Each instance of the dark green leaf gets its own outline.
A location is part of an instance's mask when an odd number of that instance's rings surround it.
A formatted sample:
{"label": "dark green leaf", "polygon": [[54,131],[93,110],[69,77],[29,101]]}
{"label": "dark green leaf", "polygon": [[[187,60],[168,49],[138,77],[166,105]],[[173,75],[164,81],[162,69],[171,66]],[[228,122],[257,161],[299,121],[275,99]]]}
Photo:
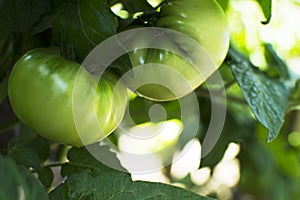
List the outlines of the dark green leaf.
{"label": "dark green leaf", "polygon": [[8,157],[4,157],[0,156],[0,199],[3,200],[29,199],[32,200],[47,200],[48,198],[43,187],[39,183],[34,176],[32,176],[29,172],[22,168],[18,168],[12,159]]}
{"label": "dark green leaf", "polygon": [[10,149],[9,149],[8,153],[16,162],[21,164],[27,167],[31,167],[35,169],[40,169],[40,160],[38,155],[36,151],[29,145],[19,140],[17,140],[17,142],[16,140]]}
{"label": "dark green leaf", "polygon": [[117,19],[110,9],[107,5],[105,0],[68,0],[64,1],[56,0],[54,3],[54,17],[52,23],[53,32],[56,39],[65,49],[74,48],[77,54],[82,61],[88,53],[96,46],[104,40],[110,36],[114,35],[118,26]]}
{"label": "dark green leaf", "polygon": [[29,31],[33,24],[37,22],[40,16],[50,11],[50,5],[49,0],[0,0],[0,41],[6,37],[9,33],[14,32],[20,32],[24,33]]}
{"label": "dark green leaf", "polygon": [[110,68],[112,68],[120,77],[124,74],[132,69],[132,65],[129,57],[127,54],[125,54],[121,56],[114,61],[113,62],[110,66]]}
{"label": "dark green leaf", "polygon": [[265,57],[267,62],[270,67],[276,69],[281,78],[285,79],[289,79],[290,77],[290,73],[288,69],[288,67],[284,61],[279,57],[273,48],[271,44],[266,44],[264,45],[265,51]]}
{"label": "dark green leaf", "polygon": [[8,90],[8,77],[5,77],[4,79],[0,81],[0,105],[7,96]]}
{"label": "dark green leaf", "polygon": [[31,31],[31,33],[32,35],[37,34],[50,28],[51,28],[52,17],[53,16],[49,14],[47,15],[42,16],[38,22],[34,25]]}
{"label": "dark green leaf", "polygon": [[[63,165],[61,172],[63,176],[67,176],[71,174],[78,173],[86,169],[90,169],[93,175],[97,175],[109,172],[115,171],[117,171],[111,168],[110,168],[103,164],[92,155],[83,147],[81,148],[73,148],[69,150],[68,155],[67,157],[69,161],[67,164]],[[120,167],[118,168],[122,168],[114,153],[110,152],[109,147],[107,146],[101,146],[101,147],[97,144],[95,144],[94,147],[99,149],[96,150],[99,151],[98,156],[105,155],[105,156],[111,154],[110,159],[116,158],[115,159],[110,161],[114,163],[114,165]],[[122,170],[126,171],[125,169]]]}
{"label": "dark green leaf", "polygon": [[264,125],[269,131],[267,141],[272,141],[278,134],[284,122],[285,113],[288,106],[288,98],[290,94],[290,90],[288,88],[285,83],[279,80],[275,80],[270,78],[255,68],[253,66],[245,57],[232,48],[231,48],[229,52],[230,55],[233,60],[231,65],[232,71],[239,85],[242,90],[244,96],[251,109],[258,121]]}
{"label": "dark green leaf", "polygon": [[38,171],[38,177],[40,181],[45,187],[49,188],[51,186],[53,179],[54,176],[52,170],[49,168],[42,168],[42,169]]}
{"label": "dark green leaf", "polygon": [[31,142],[32,146],[37,153],[41,161],[44,161],[48,159],[50,154],[50,142],[46,139],[43,138],[39,136],[36,136],[34,140]]}
{"label": "dark green leaf", "polygon": [[272,14],[272,0],[256,0],[259,4],[262,9],[263,12],[266,19],[267,20],[261,22],[264,24],[268,24],[270,22]]}
{"label": "dark green leaf", "polygon": [[67,200],[76,199],[109,199],[113,200],[130,199],[142,200],[151,199],[155,200],[156,199],[172,200],[177,199],[202,200],[210,199],[212,198],[201,196],[183,189],[159,183],[155,183],[145,182],[139,181],[133,182],[130,177],[123,173],[116,173],[112,172],[108,173],[95,177],[91,176],[90,171],[86,170],[78,174],[74,174],[69,177],[65,182],[65,183],[59,186],[58,189],[50,193],[50,199],[56,200],[57,199]]}
{"label": "dark green leaf", "polygon": [[6,39],[0,42],[0,76],[0,80],[2,80],[6,75],[8,71],[12,64],[13,54],[13,41],[12,37],[7,37]]}
{"label": "dark green leaf", "polygon": [[[18,163],[23,165],[27,167],[31,167],[37,170],[41,168],[41,158],[45,158],[41,154],[45,154],[42,149],[47,149],[45,148],[50,147],[45,144],[38,144],[36,143],[41,143],[45,139],[40,139],[39,136],[27,127],[26,126],[21,124],[19,128],[19,136],[9,143],[8,148],[9,146],[8,153],[8,154],[12,156]],[[43,147],[39,147],[39,145],[43,145]]]}

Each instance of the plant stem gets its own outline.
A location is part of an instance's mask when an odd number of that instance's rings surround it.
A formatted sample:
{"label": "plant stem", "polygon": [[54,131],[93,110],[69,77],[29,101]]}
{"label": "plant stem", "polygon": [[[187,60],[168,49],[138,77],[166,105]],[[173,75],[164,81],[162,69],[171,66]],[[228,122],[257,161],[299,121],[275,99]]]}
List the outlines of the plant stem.
{"label": "plant stem", "polygon": [[225,83],[224,87],[226,91],[228,89],[236,83],[236,80],[234,79],[230,81],[226,82],[228,83]]}
{"label": "plant stem", "polygon": [[61,166],[65,164],[65,162],[63,163],[54,163],[46,165],[44,165],[44,168],[49,168],[54,167]]}
{"label": "plant stem", "polygon": [[[233,96],[230,96],[226,95],[226,99],[230,101],[231,102],[240,104],[244,105],[248,105],[248,103],[243,99],[238,98]],[[196,94],[197,94],[198,97],[203,97],[208,99],[212,99],[211,98],[210,92],[206,91],[207,90],[197,90]],[[214,96],[218,97],[222,97],[223,99],[224,95],[219,93],[216,91],[212,92],[211,92],[212,94],[213,92]]]}
{"label": "plant stem", "polygon": [[[66,163],[51,163],[53,164],[44,165],[43,168],[49,168],[61,166],[65,164]],[[38,170],[34,170],[36,169],[32,170],[29,172],[34,173],[38,172]]]}

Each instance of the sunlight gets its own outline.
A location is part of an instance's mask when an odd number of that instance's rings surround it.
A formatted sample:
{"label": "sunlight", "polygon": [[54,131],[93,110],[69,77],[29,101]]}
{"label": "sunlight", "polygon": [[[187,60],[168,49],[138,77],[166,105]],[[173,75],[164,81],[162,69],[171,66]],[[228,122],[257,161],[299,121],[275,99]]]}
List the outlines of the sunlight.
{"label": "sunlight", "polygon": [[147,0],[148,3],[153,7],[157,7],[163,0]]}
{"label": "sunlight", "polygon": [[215,168],[213,172],[213,178],[219,185],[223,185],[229,187],[233,187],[238,183],[240,176],[240,164],[238,159],[236,158],[234,158],[230,160],[224,160],[219,163]]}
{"label": "sunlight", "polygon": [[231,142],[228,146],[227,150],[225,152],[222,160],[227,161],[227,160],[231,160],[237,156],[239,154],[240,150],[240,145],[239,145],[235,143]]}
{"label": "sunlight", "polygon": [[112,6],[111,7],[111,11],[115,14],[121,18],[125,19],[129,17],[129,15],[128,11],[124,10],[123,9],[123,5],[120,3],[118,3]]}
{"label": "sunlight", "polygon": [[200,164],[201,154],[201,147],[200,143],[198,139],[192,139],[185,145],[182,151],[174,153],[172,166],[171,167],[171,174],[174,178],[179,179],[181,179],[188,175],[188,174],[198,170]]}
{"label": "sunlight", "polygon": [[238,182],[240,178],[240,167],[239,160],[235,157],[239,154],[240,150],[240,145],[235,143],[231,142],[228,146],[221,161],[217,164],[213,171],[213,178],[218,184],[227,186],[228,187],[234,187]]}
{"label": "sunlight", "polygon": [[253,1],[240,1],[232,0],[230,8],[227,12],[227,15],[229,19],[231,32],[231,38],[237,43],[247,49],[251,61],[256,65],[260,67],[266,67],[266,62],[264,56],[264,51],[262,43],[271,43],[276,51],[288,64],[291,70],[299,75],[300,75],[299,67],[300,63],[299,59],[300,49],[298,42],[300,45],[300,15],[299,8],[292,1],[280,0],[273,0],[272,9],[272,17],[270,22],[267,26],[260,23],[265,19],[257,2]]}
{"label": "sunlight", "polygon": [[118,141],[120,150],[125,151],[129,153],[139,154],[143,154],[154,153],[164,149],[168,146],[175,144],[182,131],[183,127],[181,120],[173,119],[175,120],[170,120],[162,122],[156,123],[149,122],[138,125],[128,130],[130,132],[121,133]]}
{"label": "sunlight", "polygon": [[202,185],[204,184],[210,179],[211,175],[211,169],[208,167],[204,167],[197,170],[198,171],[191,172],[191,181],[196,185]]}

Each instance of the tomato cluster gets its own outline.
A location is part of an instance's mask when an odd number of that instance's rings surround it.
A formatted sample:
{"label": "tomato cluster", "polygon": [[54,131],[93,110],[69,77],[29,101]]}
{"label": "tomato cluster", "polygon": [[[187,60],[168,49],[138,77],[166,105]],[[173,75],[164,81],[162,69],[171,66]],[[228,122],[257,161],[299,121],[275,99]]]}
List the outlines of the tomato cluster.
{"label": "tomato cluster", "polygon": [[[127,86],[119,87],[116,96],[113,91],[119,78],[111,72],[105,72],[99,81],[86,71],[78,74],[78,70],[82,70],[79,64],[65,59],[59,55],[58,47],[48,49],[36,49],[28,52],[17,61],[11,73],[9,83],[9,97],[13,110],[22,122],[42,136],[54,141],[75,146],[93,143],[102,139],[115,130],[122,119],[127,105],[127,87],[131,87],[129,81]],[[190,37],[201,45],[216,67],[220,66],[227,52],[229,44],[228,28],[225,16],[219,5],[214,0],[184,0],[170,0],[161,7],[159,18],[156,22],[156,26],[180,32]],[[157,63],[169,66],[185,78],[193,90],[206,80],[211,73],[203,75],[189,61],[173,52],[155,49],[139,49],[129,54],[133,68],[142,64]],[[172,92],[162,86],[151,84],[140,88],[135,92],[144,97],[160,101],[169,100],[177,98]],[[84,135],[78,133],[78,125],[74,119],[73,92],[76,80],[76,88],[81,88],[82,94],[77,96],[76,102],[85,109],[77,120],[82,121],[81,131]],[[186,41],[175,38],[165,43],[181,49],[189,56],[197,54]],[[148,76],[164,77],[164,74],[160,75],[160,71],[149,71],[144,74]],[[169,84],[175,84],[176,80],[169,78]],[[137,38],[136,42],[149,43],[154,41],[141,41]],[[95,127],[100,127],[99,133],[95,132]],[[93,116],[97,118],[96,122],[92,120]]]}

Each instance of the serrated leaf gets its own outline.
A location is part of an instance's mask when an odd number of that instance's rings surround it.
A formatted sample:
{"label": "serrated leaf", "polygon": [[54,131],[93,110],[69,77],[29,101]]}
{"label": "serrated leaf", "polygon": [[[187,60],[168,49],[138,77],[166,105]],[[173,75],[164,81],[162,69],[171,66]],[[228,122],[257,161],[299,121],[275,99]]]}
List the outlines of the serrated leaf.
{"label": "serrated leaf", "polygon": [[7,96],[8,90],[8,77],[6,77],[0,81],[0,104],[2,103]]}
{"label": "serrated leaf", "polygon": [[12,159],[8,157],[4,157],[0,156],[0,199],[11,200],[21,199],[40,200],[47,200],[48,198],[43,187],[39,183],[36,178],[23,168],[18,168]]}
{"label": "serrated leaf", "polygon": [[[69,150],[67,157],[69,161],[68,163],[62,166],[61,174],[64,176],[67,176],[71,174],[78,173],[86,169],[90,169],[93,175],[98,175],[109,172],[113,172],[117,171],[103,164],[92,155],[83,147],[81,148],[73,148]],[[99,152],[97,156],[101,156],[101,154],[106,156],[110,155],[109,157],[116,167],[124,169],[122,171],[126,171],[121,165],[115,154],[110,151],[108,146],[103,146],[99,147],[99,145],[98,144],[94,144],[95,148],[100,148],[99,149],[96,150]]]}
{"label": "serrated leaf", "polygon": [[40,166],[40,161],[39,157],[37,153],[32,147],[33,146],[28,145],[25,143],[19,140],[17,140],[8,151],[8,155],[9,155],[17,162],[27,167],[31,167],[35,169],[40,169],[41,165]]}
{"label": "serrated leaf", "polygon": [[201,196],[195,193],[190,192],[183,189],[160,183],[137,181],[136,182],[132,181],[130,177],[123,173],[116,173],[112,172],[108,173],[95,177],[92,176],[90,170],[86,170],[78,174],[73,174],[66,180],[64,184],[60,185],[56,191],[56,189],[50,193],[50,199],[56,200],[57,199],[67,200],[76,199],[112,199],[110,200],[129,199],[135,200],[158,199],[171,200],[178,199],[201,200],[211,200],[212,198]]}
{"label": "serrated leaf", "polygon": [[285,79],[289,79],[290,77],[290,73],[288,69],[288,67],[284,61],[280,58],[273,48],[271,44],[266,44],[264,45],[265,53],[265,57],[267,62],[270,67],[277,69],[278,73],[279,74],[281,78]]}
{"label": "serrated leaf", "polygon": [[284,122],[285,113],[288,107],[288,100],[290,93],[289,89],[284,82],[276,79],[272,79],[253,67],[249,60],[231,48],[229,53],[235,60],[231,65],[232,71],[243,93],[245,99],[249,105],[251,110],[254,114],[258,121],[262,124],[268,129],[269,133],[267,141],[272,141],[278,134]]}
{"label": "serrated leaf", "polygon": [[36,173],[38,173],[38,177],[40,181],[45,187],[49,188],[51,185],[53,181],[54,176],[52,170],[49,168],[43,168]]}
{"label": "serrated leaf", "polygon": [[0,41],[6,37],[9,33],[14,32],[19,32],[23,33],[27,32],[31,29],[32,25],[36,23],[40,16],[50,11],[50,4],[48,0],[0,0]]}
{"label": "serrated leaf", "polygon": [[114,35],[118,26],[116,17],[107,5],[106,0],[68,0],[64,1],[56,0],[54,3],[54,17],[52,23],[53,32],[56,39],[65,49],[74,48],[82,61],[88,53],[96,46],[101,42],[110,36]]}
{"label": "serrated leaf", "polygon": [[256,0],[259,4],[262,9],[263,12],[266,19],[267,20],[261,22],[264,24],[268,24],[270,22],[272,14],[272,0]]}

